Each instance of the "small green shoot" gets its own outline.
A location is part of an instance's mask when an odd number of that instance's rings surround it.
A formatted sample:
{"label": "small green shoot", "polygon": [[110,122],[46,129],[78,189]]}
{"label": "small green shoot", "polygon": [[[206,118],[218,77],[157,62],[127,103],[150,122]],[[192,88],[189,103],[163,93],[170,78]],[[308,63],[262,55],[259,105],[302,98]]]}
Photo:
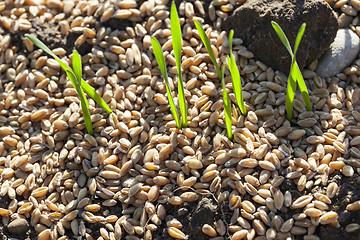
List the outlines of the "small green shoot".
{"label": "small green shoot", "polygon": [[73,68],[73,72],[68,70],[66,70],[66,72],[69,78],[73,78],[72,82],[76,83],[75,84],[74,86],[80,98],[82,111],[83,113],[84,121],[89,134],[93,134],[93,129],[91,119],[88,102],[83,90],[81,87],[81,83],[82,69],[81,57],[80,56],[76,50],[74,50],[73,53],[72,64]]}
{"label": "small green shoot", "polygon": [[[93,99],[109,114],[113,113],[112,112],[112,111],[106,103],[97,93],[87,82],[82,79],[80,74],[80,83],[82,90],[83,90]],[[25,38],[26,37],[38,47],[55,59],[66,72],[70,71],[74,73],[73,70],[58,57],[41,41],[37,38],[31,35],[27,34],[25,34]],[[70,80],[74,86],[75,88],[75,82],[72,81],[69,76]],[[79,92],[78,93],[80,96]]]}
{"label": "small green shoot", "polygon": [[296,55],[298,48],[306,27],[306,23],[303,23],[300,28],[297,35],[294,47],[294,53],[292,50],[289,42],[285,34],[280,26],[276,22],[272,21],[271,23],[274,29],[285,47],[291,56],[292,59],[290,71],[288,79],[286,102],[287,117],[290,122],[292,119],[292,115],[293,103],[295,95],[296,88],[296,84],[298,81],[299,88],[303,97],[306,107],[308,111],[312,111],[311,104],[308,91],[304,80],[298,65],[296,61]]}
{"label": "small green shoot", "polygon": [[225,65],[222,66],[221,75],[221,80],[223,92],[224,111],[225,119],[225,123],[228,136],[228,137],[231,141],[233,139],[232,132],[232,120],[231,101],[226,90],[226,88],[224,78]]}
{"label": "small green shoot", "polygon": [[156,59],[162,74],[165,81],[166,88],[168,100],[169,102],[171,111],[176,123],[177,128],[181,130],[181,125],[179,116],[178,115],[174,101],[172,97],[170,89],[169,84],[166,66],[165,59],[160,44],[156,38],[152,37],[151,36],[151,41],[154,53]]}
{"label": "small green shoot", "polygon": [[87,99],[84,93],[84,91],[91,97],[108,113],[112,113],[111,109],[107,106],[106,102],[101,98],[91,86],[82,79],[82,65],[80,56],[76,50],[73,51],[73,56],[72,60],[73,70],[66,64],[57,57],[45,44],[35,37],[28,34],[24,35],[37,46],[56,60],[65,71],[67,75],[78,94],[80,99],[84,120],[87,130],[89,134],[93,134],[93,130],[90,113],[89,106]]}
{"label": "small green shoot", "polygon": [[224,78],[225,65],[223,65],[221,71],[217,62],[216,61],[214,53],[211,47],[210,41],[209,40],[205,32],[200,24],[196,21],[194,21],[196,27],[207,51],[214,65],[217,72],[218,77],[221,82],[223,91],[224,111],[226,128],[228,136],[228,137],[231,141],[233,139],[231,126],[232,128],[231,101],[226,90]]}
{"label": "small green shoot", "polygon": [[235,31],[231,30],[229,36],[229,42],[230,56],[227,57],[229,68],[231,75],[233,88],[235,95],[235,97],[241,112],[245,117],[246,114],[246,110],[242,94],[241,77],[232,53],[232,41],[233,37]]}
{"label": "small green shoot", "polygon": [[195,20],[194,22],[197,29],[204,45],[214,65],[218,76],[221,82],[221,73],[220,68],[217,62],[216,61],[214,53],[211,47],[210,41],[209,40],[207,36],[200,23]]}
{"label": "small green shoot", "polygon": [[179,105],[182,118],[182,123],[183,127],[187,127],[187,112],[184,88],[182,77],[181,66],[181,57],[182,41],[181,28],[179,19],[175,3],[174,1],[172,2],[170,18],[171,20],[171,31],[173,47],[176,64],[178,75],[178,91]]}

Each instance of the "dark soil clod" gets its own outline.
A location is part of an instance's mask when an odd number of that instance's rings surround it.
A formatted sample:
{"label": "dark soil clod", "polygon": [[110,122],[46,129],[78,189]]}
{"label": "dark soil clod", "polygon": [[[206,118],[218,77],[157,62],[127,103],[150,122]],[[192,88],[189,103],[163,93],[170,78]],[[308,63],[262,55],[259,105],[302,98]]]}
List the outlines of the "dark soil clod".
{"label": "dark soil clod", "polygon": [[249,50],[253,52],[256,58],[274,69],[284,72],[289,72],[291,60],[290,56],[271,25],[271,21],[276,21],[282,28],[289,40],[292,47],[302,22],[307,24],[306,30],[301,42],[297,56],[297,61],[301,69],[320,57],[329,47],[335,38],[338,27],[337,19],[333,11],[325,1],[319,0],[310,1],[300,0],[295,1],[271,0],[249,0],[236,9],[233,14],[224,21],[222,28],[227,31],[234,29],[234,37],[238,37],[242,39]]}

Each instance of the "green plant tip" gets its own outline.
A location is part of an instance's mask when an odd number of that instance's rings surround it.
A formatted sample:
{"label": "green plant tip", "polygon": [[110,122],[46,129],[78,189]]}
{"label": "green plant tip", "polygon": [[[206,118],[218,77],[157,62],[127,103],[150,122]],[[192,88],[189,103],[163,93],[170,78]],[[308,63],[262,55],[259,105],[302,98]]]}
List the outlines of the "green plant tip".
{"label": "green plant tip", "polygon": [[245,106],[242,94],[241,77],[237,66],[232,53],[232,41],[234,33],[233,29],[232,31],[231,29],[229,36],[229,44],[230,56],[227,57],[228,64],[231,76],[232,81],[233,89],[237,103],[240,109],[241,113],[245,116],[247,112]]}

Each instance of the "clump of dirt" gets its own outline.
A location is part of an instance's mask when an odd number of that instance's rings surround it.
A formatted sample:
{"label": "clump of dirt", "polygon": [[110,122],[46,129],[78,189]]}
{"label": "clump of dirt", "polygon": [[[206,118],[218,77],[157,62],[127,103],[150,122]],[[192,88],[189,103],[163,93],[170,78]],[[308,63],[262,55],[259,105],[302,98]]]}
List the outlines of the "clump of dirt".
{"label": "clump of dirt", "polygon": [[[100,234],[100,229],[104,227],[104,224],[100,223],[101,222],[89,223],[85,221],[85,226],[87,229],[91,229],[92,231],[91,236],[94,238],[92,239],[97,239],[102,236]],[[73,234],[71,233],[72,234],[68,235],[66,236],[70,236]]]}
{"label": "clump of dirt", "polygon": [[36,239],[38,234],[32,226],[25,232],[19,233],[11,233],[8,229],[6,225],[5,227],[1,221],[0,223],[0,240],[9,240],[7,239],[16,240],[27,240]]}
{"label": "clump of dirt", "polygon": [[24,35],[28,33],[34,35],[43,42],[47,46],[51,49],[57,48],[61,47],[67,51],[67,54],[71,54],[74,48],[82,55],[91,52],[92,46],[87,42],[79,46],[75,46],[75,42],[77,38],[81,35],[80,33],[68,32],[70,33],[66,36],[61,35],[60,28],[59,24],[55,23],[51,23],[47,22],[41,25],[37,19],[32,19],[28,21],[30,21],[33,27],[28,31],[21,31],[19,30],[13,33],[5,29],[3,34],[10,34],[11,38],[11,45],[16,47],[18,52],[27,52],[27,51],[23,43]]}
{"label": "clump of dirt", "polygon": [[36,239],[38,234],[32,226],[26,233],[18,234],[13,234],[9,232],[5,226],[1,225],[0,226],[0,239],[3,240],[29,240]]}
{"label": "clump of dirt", "polygon": [[214,221],[216,221],[218,216],[218,206],[212,203],[214,202],[208,198],[204,198],[199,201],[199,202],[195,210],[192,214],[190,221],[190,231],[191,229],[190,239],[206,239],[209,237],[203,233],[202,232],[202,226],[205,224],[214,225]]}
{"label": "clump of dirt", "polygon": [[[99,212],[96,213],[102,216],[106,215],[104,213],[106,210],[107,212],[106,216],[107,215],[115,215],[119,217],[123,215],[122,213],[123,209],[121,204],[119,203],[118,203],[114,206],[110,207],[106,207],[102,206],[102,200],[96,197],[91,198],[94,202],[95,203],[100,205],[101,207],[99,211]],[[98,239],[100,236],[101,238],[100,229],[105,227],[105,223],[97,222],[93,223],[89,223],[86,221],[84,221],[86,228],[92,230],[91,237],[92,235],[93,239]],[[72,236],[70,235],[72,234],[68,235],[66,236]]]}
{"label": "clump of dirt", "polygon": [[[175,218],[181,222],[183,226],[181,230],[185,233],[190,233],[189,239],[204,240],[210,238],[202,232],[202,227],[204,224],[208,224],[214,227],[214,222],[222,218],[223,217],[221,209],[216,202],[212,199],[206,197],[202,197],[196,202],[189,203],[185,202],[179,206],[175,206],[168,203],[164,205],[169,218]],[[167,228],[165,221],[164,220],[162,224],[157,231],[153,233],[153,240],[161,240],[165,239],[168,240],[173,239],[168,235]]]}
{"label": "clump of dirt", "polygon": [[92,47],[89,43],[85,41],[82,45],[75,46],[75,42],[77,38],[82,34],[79,33],[69,32],[69,34],[65,37],[61,35],[59,25],[54,23],[47,23],[40,25],[36,20],[32,22],[33,28],[29,32],[37,35],[37,37],[43,41],[50,49],[52,49],[60,47],[64,48],[67,52],[67,54],[71,54],[74,48],[82,55],[91,52]]}
{"label": "clump of dirt", "polygon": [[348,233],[344,230],[346,226],[351,223],[356,223],[360,224],[360,214],[356,211],[350,211],[346,210],[346,206],[350,203],[354,202],[360,199],[360,176],[357,174],[355,174],[351,177],[346,177],[339,172],[336,172],[328,182],[336,182],[340,188],[337,196],[332,199],[332,203],[330,207],[332,210],[337,212],[339,216],[338,221],[340,225],[340,228],[335,228],[330,225],[322,225],[318,228],[318,232],[317,236],[321,239],[334,240],[342,239],[351,240],[359,240],[360,238],[358,231],[354,233]]}
{"label": "clump of dirt", "polygon": [[108,20],[104,22],[101,22],[99,17],[98,22],[100,23],[99,26],[108,27],[112,29],[113,31],[116,30],[125,30],[127,26],[128,27],[133,27],[133,23],[128,20],[124,19],[118,19],[113,17]]}
{"label": "clump of dirt", "polygon": [[[27,232],[14,234],[8,231],[7,226],[4,226],[1,220],[0,223],[0,240],[10,239],[15,240],[19,239],[20,240],[25,240],[36,239],[37,234],[33,227],[30,227],[30,228]],[[6,195],[4,196],[0,197],[0,208],[4,208],[7,209],[11,201],[11,199]],[[20,201],[23,199],[19,199]]]}
{"label": "clump of dirt", "polygon": [[10,204],[11,200],[8,196],[9,195],[4,195],[6,196],[2,196],[0,199],[0,208],[8,208],[9,204]]}
{"label": "clump of dirt", "polygon": [[33,27],[29,30],[29,34],[32,34],[37,36],[42,41],[51,49],[59,47],[62,47],[67,50],[66,41],[67,38],[65,38],[61,36],[59,24],[51,23],[45,23],[41,25],[38,21],[34,20],[33,19],[32,24]]}
{"label": "clump of dirt", "polygon": [[281,26],[288,38],[290,43],[294,43],[299,29],[302,23],[307,23],[306,31],[300,45],[301,50],[297,54],[297,62],[301,70],[302,68],[320,57],[329,47],[336,35],[338,27],[337,19],[332,9],[325,1],[319,0],[306,1],[304,0],[291,1],[275,0],[248,0],[225,19],[222,25],[223,30],[229,31],[234,28],[234,37],[238,37],[242,39],[249,50],[253,52],[257,59],[263,62],[274,69],[287,73],[290,69],[291,57],[282,43],[271,25],[271,21],[275,21]]}

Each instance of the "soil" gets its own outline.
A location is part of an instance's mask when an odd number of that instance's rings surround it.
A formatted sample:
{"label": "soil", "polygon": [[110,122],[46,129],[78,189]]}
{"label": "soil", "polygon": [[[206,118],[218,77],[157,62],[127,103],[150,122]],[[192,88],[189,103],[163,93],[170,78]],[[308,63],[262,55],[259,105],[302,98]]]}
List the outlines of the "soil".
{"label": "soil", "polygon": [[[35,228],[30,228],[26,233],[18,234],[13,234],[8,231],[6,225],[5,227],[1,221],[0,224],[0,240],[9,240],[7,239],[17,240],[15,239],[24,240],[35,239],[36,235],[37,235],[35,230],[33,229]],[[0,197],[0,208],[7,208],[11,201],[11,200],[7,195]]]}
{"label": "soil", "polygon": [[[226,213],[226,206],[217,204],[215,200],[211,198],[204,197],[195,202],[189,203],[185,202],[179,206],[174,206],[168,203],[164,205],[167,213],[168,214],[167,218],[171,216],[171,217],[175,218],[181,222],[183,226],[182,230],[187,233],[190,233],[189,239],[204,240],[208,239],[208,236],[203,233],[201,229],[204,224],[214,225],[214,222],[220,219],[226,220],[226,214],[224,213],[224,209]],[[153,235],[154,240],[160,240],[164,239],[169,240],[173,239],[168,235],[167,230],[167,226],[164,220],[162,224],[158,229]],[[228,209],[228,213],[230,213],[230,209]]]}
{"label": "soil", "polygon": [[0,225],[0,240],[29,240],[36,239],[37,235],[38,235],[33,227],[30,227],[28,231],[26,233],[20,234],[13,234],[8,231],[7,228],[2,225]]}
{"label": "soil", "polygon": [[[91,52],[92,47],[93,46],[86,41],[82,44],[78,46],[75,46],[75,40],[82,34],[78,33],[71,32],[67,35],[65,37],[61,35],[60,31],[60,27],[58,23],[51,22],[47,22],[43,24],[39,23],[37,18],[29,20],[32,24],[32,28],[28,31],[21,31],[19,30],[14,33],[5,30],[0,27],[0,34],[10,34],[11,38],[11,45],[16,47],[17,51],[22,52],[27,52],[23,44],[24,33],[33,34],[43,42],[51,49],[57,48],[61,47],[65,49],[67,55],[71,54],[75,48],[80,54],[80,55],[84,55]],[[108,27],[114,30],[124,30],[128,27],[132,27],[132,22],[128,21],[128,20],[112,18],[105,22],[100,22],[100,17],[92,21],[89,27],[97,29],[101,27]],[[72,17],[68,17],[67,21],[71,22]]]}
{"label": "soil", "polygon": [[[99,204],[101,207],[100,212],[99,210],[98,214],[104,215],[103,212],[107,211],[107,215],[112,215],[121,216],[122,214],[123,209],[121,203],[117,203],[115,206],[109,207],[105,207],[100,204],[103,200],[101,200],[98,198],[94,198],[93,201],[95,203],[99,203]],[[101,228],[105,228],[105,224],[101,223],[102,222],[89,223],[86,221],[84,221],[87,229],[91,229],[92,230],[91,235],[94,239],[99,239],[97,238],[101,237],[100,230]],[[125,239],[125,236],[122,238]]]}
{"label": "soil", "polygon": [[358,232],[348,233],[344,230],[346,226],[351,223],[356,223],[360,224],[360,216],[359,212],[355,211],[346,211],[346,205],[355,201],[360,200],[360,176],[357,174],[355,174],[351,177],[344,177],[340,172],[336,172],[328,182],[336,182],[340,188],[337,196],[332,199],[332,203],[330,206],[331,210],[333,210],[337,212],[339,216],[338,221],[341,227],[339,228],[335,228],[329,225],[320,226],[317,230],[317,235],[320,239],[333,240],[343,239],[350,240],[360,240],[360,236]]}
{"label": "soil", "polygon": [[108,27],[112,29],[112,31],[117,30],[122,31],[120,30],[124,30],[128,27],[133,27],[133,23],[125,19],[110,18],[108,21],[104,22],[100,22],[100,18],[98,18],[97,25],[98,25],[97,27],[95,26],[96,29],[100,27]]}
{"label": "soil", "polygon": [[81,34],[71,32],[65,37],[62,36],[60,32],[60,26],[56,23],[47,23],[41,24],[35,19],[30,21],[33,27],[28,31],[17,31],[14,33],[9,32],[5,29],[5,34],[9,33],[11,37],[11,45],[16,47],[17,51],[22,52],[28,52],[23,44],[24,34],[28,33],[34,35],[42,41],[51,49],[62,47],[66,50],[66,54],[70,54],[74,48],[82,55],[90,52],[92,47],[91,45],[86,42],[79,46],[75,47],[74,43]]}
{"label": "soil", "polygon": [[242,39],[249,50],[253,52],[257,59],[277,70],[288,73],[290,68],[291,58],[289,54],[272,27],[271,21],[276,21],[281,27],[285,33],[292,47],[302,23],[307,23],[305,32],[300,45],[301,51],[298,52],[296,60],[301,69],[308,65],[321,56],[329,47],[335,38],[338,27],[337,20],[334,13],[328,4],[321,0],[311,1],[300,0],[294,1],[272,0],[249,0],[234,11],[234,13],[225,20],[222,28],[227,31],[234,30],[234,37],[238,37]]}

